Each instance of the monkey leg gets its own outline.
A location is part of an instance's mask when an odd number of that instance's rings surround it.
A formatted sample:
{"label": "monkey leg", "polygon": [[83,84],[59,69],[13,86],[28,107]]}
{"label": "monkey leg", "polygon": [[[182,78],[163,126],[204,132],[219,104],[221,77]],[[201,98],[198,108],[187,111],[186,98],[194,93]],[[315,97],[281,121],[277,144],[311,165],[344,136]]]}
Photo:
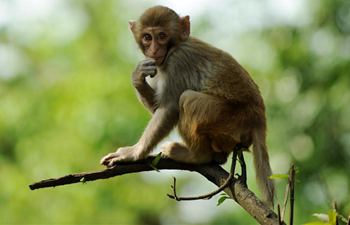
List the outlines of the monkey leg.
{"label": "monkey leg", "polygon": [[219,163],[224,163],[226,160],[229,153],[232,152],[237,143],[240,141],[240,128],[235,119],[235,112],[233,106],[224,99],[191,90],[187,90],[180,96],[179,106],[180,110],[178,127],[181,135],[186,145],[191,153],[196,156],[204,155],[211,157],[210,161],[215,161]]}
{"label": "monkey leg", "polygon": [[181,143],[173,142],[169,142],[171,143],[167,143],[161,147],[162,149],[161,151],[162,157],[169,158],[179,162],[191,163],[195,163],[197,164],[210,162],[212,158],[210,154],[196,154],[197,152],[190,151],[188,147],[185,144]]}

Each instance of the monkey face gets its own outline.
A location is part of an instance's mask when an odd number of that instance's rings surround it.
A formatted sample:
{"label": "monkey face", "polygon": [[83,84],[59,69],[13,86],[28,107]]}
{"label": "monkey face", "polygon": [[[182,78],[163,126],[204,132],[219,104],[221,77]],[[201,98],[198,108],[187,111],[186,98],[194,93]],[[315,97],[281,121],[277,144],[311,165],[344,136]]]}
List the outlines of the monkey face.
{"label": "monkey face", "polygon": [[163,62],[167,54],[169,48],[168,47],[170,43],[170,38],[167,31],[164,29],[160,27],[148,27],[143,30],[141,37],[141,41],[143,49],[144,55],[147,57],[152,58],[156,61],[156,65],[158,66],[162,65]]}
{"label": "monkey face", "polygon": [[146,57],[154,59],[156,61],[156,65],[159,66],[163,64],[169,50],[181,42],[185,41],[189,38],[190,32],[190,23],[189,16],[181,17],[174,11],[166,7],[161,6],[157,6],[149,9],[144,12],[138,21],[129,21],[129,27],[132,32],[137,43],[142,51]]}

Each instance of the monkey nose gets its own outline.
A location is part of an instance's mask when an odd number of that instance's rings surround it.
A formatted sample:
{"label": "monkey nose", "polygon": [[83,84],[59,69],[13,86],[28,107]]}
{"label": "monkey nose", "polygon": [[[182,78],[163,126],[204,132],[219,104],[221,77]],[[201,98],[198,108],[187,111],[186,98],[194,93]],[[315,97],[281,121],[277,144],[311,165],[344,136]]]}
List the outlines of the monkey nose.
{"label": "monkey nose", "polygon": [[151,52],[152,58],[157,58],[158,52],[158,50],[155,50]]}

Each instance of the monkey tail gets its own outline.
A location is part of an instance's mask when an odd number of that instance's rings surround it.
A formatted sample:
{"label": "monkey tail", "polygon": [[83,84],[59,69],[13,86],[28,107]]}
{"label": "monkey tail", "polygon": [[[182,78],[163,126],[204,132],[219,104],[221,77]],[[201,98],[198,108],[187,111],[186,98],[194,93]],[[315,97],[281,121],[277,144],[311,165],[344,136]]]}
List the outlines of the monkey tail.
{"label": "monkey tail", "polygon": [[256,177],[258,185],[262,192],[264,196],[264,201],[268,203],[272,208],[274,205],[274,196],[275,188],[274,183],[269,177],[272,173],[270,165],[269,160],[266,143],[266,134],[265,129],[259,129],[253,132],[253,152],[254,164],[256,172]]}

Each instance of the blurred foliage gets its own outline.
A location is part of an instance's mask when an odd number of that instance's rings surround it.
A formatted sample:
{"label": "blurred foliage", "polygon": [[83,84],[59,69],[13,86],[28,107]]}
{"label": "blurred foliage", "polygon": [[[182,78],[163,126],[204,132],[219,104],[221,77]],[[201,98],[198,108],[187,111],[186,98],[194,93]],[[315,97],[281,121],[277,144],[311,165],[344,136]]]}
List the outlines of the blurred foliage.
{"label": "blurred foliage", "polygon": [[[127,28],[127,21],[155,2],[106,0],[100,1],[87,0],[43,1],[41,7],[31,6],[29,1],[16,8],[20,1],[0,0],[0,14],[7,15],[7,21],[0,18],[0,224],[88,224],[222,224],[255,224],[254,220],[236,205],[228,200],[217,208],[215,199],[205,202],[178,203],[166,198],[171,178],[168,174],[152,172],[146,175],[129,175],[109,180],[30,192],[26,185],[34,181],[75,172],[97,169],[100,157],[118,147],[135,143],[150,116],[138,102],[130,83],[130,74],[140,55]],[[273,169],[277,173],[286,173],[292,161],[299,167],[296,197],[296,225],[310,221],[313,213],[326,212],[333,200],[337,200],[339,212],[346,216],[350,211],[350,54],[350,3],[346,0],[325,0],[321,1],[307,1],[308,22],[301,24],[281,24],[274,21],[266,25],[245,30],[234,36],[217,37],[218,32],[230,24],[217,17],[216,12],[207,11],[193,25],[195,35],[205,37],[209,42],[224,46],[248,69],[260,87],[266,101],[269,124],[268,141]],[[191,183],[197,175],[185,175],[183,191],[202,191],[201,186],[212,188],[203,181]],[[220,21],[222,27],[216,27],[209,19],[214,17]],[[279,185],[279,200],[283,199],[284,183]],[[254,173],[250,172],[250,185],[255,190]],[[226,2],[234,8],[237,1]]]}

